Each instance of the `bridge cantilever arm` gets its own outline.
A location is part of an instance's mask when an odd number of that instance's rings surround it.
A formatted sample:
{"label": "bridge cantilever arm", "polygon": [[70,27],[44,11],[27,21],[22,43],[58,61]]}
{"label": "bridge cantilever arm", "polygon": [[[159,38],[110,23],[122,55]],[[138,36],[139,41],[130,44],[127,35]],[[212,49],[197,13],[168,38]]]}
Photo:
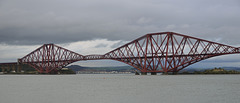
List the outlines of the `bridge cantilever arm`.
{"label": "bridge cantilever arm", "polygon": [[159,72],[162,70],[165,72],[174,71],[172,72],[178,71],[192,64],[211,57],[216,56],[228,54],[233,54],[240,53],[240,47],[235,47],[222,44],[194,37],[176,33],[172,32],[163,32],[159,33],[153,33],[147,34],[138,38],[115,49],[102,55],[95,54],[93,55],[85,55],[85,56],[56,45],[54,44],[45,44],[23,57],[23,58],[19,59],[17,63],[29,64],[41,73],[48,73],[57,68],[62,67],[74,62],[82,60],[88,60],[109,59],[116,60],[130,65],[136,68],[142,72]]}

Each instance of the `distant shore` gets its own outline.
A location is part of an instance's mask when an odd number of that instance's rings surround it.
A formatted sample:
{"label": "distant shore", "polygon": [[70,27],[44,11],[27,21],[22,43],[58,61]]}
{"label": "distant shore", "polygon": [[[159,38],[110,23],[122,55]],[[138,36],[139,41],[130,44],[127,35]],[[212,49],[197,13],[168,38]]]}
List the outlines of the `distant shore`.
{"label": "distant shore", "polygon": [[191,72],[185,71],[177,74],[194,74],[192,75],[197,74],[240,74],[240,72],[235,70],[226,70],[222,68],[213,68],[215,69],[210,69],[202,71],[197,71]]}

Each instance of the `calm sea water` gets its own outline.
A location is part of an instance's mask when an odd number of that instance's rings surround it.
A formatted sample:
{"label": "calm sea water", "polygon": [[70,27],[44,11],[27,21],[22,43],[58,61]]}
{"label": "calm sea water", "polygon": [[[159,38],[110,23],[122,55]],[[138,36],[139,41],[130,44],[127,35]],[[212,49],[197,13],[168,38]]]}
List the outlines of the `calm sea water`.
{"label": "calm sea water", "polygon": [[136,76],[132,74],[78,74],[76,75],[0,75],[0,103],[240,103],[240,75],[173,75],[141,76]]}

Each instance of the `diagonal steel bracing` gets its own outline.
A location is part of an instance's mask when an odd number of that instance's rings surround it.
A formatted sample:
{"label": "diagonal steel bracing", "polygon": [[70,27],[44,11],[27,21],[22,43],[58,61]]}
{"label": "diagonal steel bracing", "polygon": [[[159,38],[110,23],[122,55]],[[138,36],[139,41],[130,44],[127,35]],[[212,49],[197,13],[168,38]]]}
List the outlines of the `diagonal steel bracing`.
{"label": "diagonal steel bracing", "polygon": [[240,53],[239,48],[234,47],[214,42],[197,38],[176,33],[172,32],[163,32],[159,33],[154,33],[145,35],[124,45],[109,52],[103,55],[88,55],[84,56],[66,49],[53,44],[45,44],[39,48],[27,55],[20,59],[21,63],[29,64],[41,73],[49,73],[65,66],[69,64],[77,61],[86,60],[109,59],[116,60],[127,64],[132,66],[142,72],[177,72],[194,63],[213,57],[222,55]]}
{"label": "diagonal steel bracing", "polygon": [[29,54],[20,59],[19,62],[30,65],[31,66],[35,68],[38,72],[43,73],[49,73],[56,70],[57,68],[61,68],[69,64],[77,61],[85,59],[83,58],[85,57],[77,53],[70,51],[66,49],[53,44],[45,44],[39,48],[35,50]]}
{"label": "diagonal steel bracing", "polygon": [[161,33],[154,33],[145,35],[135,40],[116,49],[107,53],[104,55],[106,59],[112,59],[124,62],[134,67],[142,72],[177,72],[194,63],[213,57],[222,55],[239,53],[239,48],[234,47],[214,42],[197,38],[176,33],[170,32],[163,32]]}

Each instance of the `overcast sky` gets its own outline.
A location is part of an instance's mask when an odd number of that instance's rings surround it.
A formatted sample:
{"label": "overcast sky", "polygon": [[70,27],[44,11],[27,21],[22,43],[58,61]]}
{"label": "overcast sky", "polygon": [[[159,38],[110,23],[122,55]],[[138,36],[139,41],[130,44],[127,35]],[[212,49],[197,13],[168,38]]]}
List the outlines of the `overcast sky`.
{"label": "overcast sky", "polygon": [[[235,46],[240,46],[240,0],[0,0],[0,62],[15,62],[16,58],[20,58],[29,53],[44,43],[54,43],[84,55],[91,54],[103,54],[125,43],[148,33],[171,31],[201,38]],[[238,55],[226,56],[210,59],[208,63],[212,61],[215,63],[220,62],[223,64],[230,65],[229,61],[234,61],[236,66],[240,66],[240,60]],[[107,63],[95,61],[100,65],[103,65]]]}

